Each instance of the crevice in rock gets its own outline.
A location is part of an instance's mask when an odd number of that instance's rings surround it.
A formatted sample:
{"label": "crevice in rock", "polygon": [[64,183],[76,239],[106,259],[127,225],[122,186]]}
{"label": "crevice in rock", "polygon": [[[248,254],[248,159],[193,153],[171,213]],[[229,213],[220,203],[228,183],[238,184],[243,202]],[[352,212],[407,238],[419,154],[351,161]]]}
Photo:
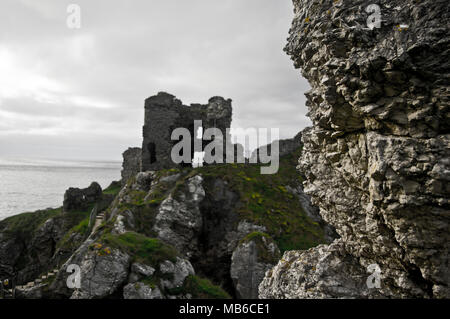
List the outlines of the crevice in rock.
{"label": "crevice in rock", "polygon": [[210,180],[206,179],[204,185],[206,196],[200,205],[200,209],[202,217],[202,229],[199,235],[199,248],[197,253],[191,258],[191,262],[198,274],[207,278],[219,285],[233,297],[235,297],[235,292],[233,283],[230,275],[231,259],[232,252],[228,248],[229,241],[227,239],[228,233],[232,231],[238,221],[238,216],[235,210],[235,205],[238,201],[238,195],[228,190],[226,186],[222,180]]}

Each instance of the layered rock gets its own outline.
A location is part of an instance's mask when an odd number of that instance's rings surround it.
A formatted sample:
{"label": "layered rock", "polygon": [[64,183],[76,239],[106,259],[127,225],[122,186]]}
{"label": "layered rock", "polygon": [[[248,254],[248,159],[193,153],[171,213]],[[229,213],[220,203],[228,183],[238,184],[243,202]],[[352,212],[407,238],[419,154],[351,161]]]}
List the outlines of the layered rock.
{"label": "layered rock", "polygon": [[[140,172],[128,180],[106,212],[105,218],[65,262],[55,279],[46,289],[45,297],[94,299],[99,298],[153,299],[178,298],[225,298],[231,296],[239,298],[257,298],[259,285],[266,271],[276,264],[280,256],[280,250],[290,248],[306,248],[326,242],[323,226],[303,212],[298,193],[289,190],[298,186],[299,178],[296,174],[294,157],[280,159],[280,176],[260,175],[259,166],[243,165],[208,166],[201,168],[173,169]],[[79,265],[81,283],[79,288],[73,290],[66,285],[71,274],[66,271],[70,265]]]}
{"label": "layered rock", "polygon": [[[321,246],[305,251],[287,253],[275,268],[268,272],[259,290],[262,298],[405,297],[450,298],[450,274],[449,267],[450,177],[449,28],[450,11],[447,0],[422,1],[390,0],[376,2],[381,12],[379,28],[368,28],[368,22],[376,21],[376,7],[368,5],[366,1],[330,1],[294,0],[295,16],[286,50],[313,88],[307,94],[307,104],[314,127],[303,133],[304,151],[299,162],[299,168],[306,175],[305,190],[312,198],[312,203],[319,206],[322,217],[335,228],[341,238],[328,247]],[[380,288],[367,284],[367,279],[379,266]]]}
{"label": "layered rock", "polygon": [[271,269],[275,263],[280,259],[280,252],[278,247],[269,236],[261,233],[253,233],[245,238],[244,238],[234,251],[232,257],[232,261],[230,270],[230,274],[236,288],[236,294],[238,298],[249,299],[258,299],[258,288],[267,270]]}

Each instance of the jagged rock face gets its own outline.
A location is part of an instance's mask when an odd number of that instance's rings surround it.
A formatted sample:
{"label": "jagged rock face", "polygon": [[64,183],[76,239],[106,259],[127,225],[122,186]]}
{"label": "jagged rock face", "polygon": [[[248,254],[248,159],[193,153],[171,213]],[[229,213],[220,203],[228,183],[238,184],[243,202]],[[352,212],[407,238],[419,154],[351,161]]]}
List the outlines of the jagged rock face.
{"label": "jagged rock face", "polygon": [[[376,1],[381,9],[381,27],[372,30],[367,27],[367,1],[299,1],[295,0],[295,16],[286,50],[313,87],[307,94],[309,113],[315,126],[303,133],[304,150],[298,168],[306,174],[305,192],[312,196],[312,204],[319,205],[322,217],[335,228],[341,237],[328,247],[319,247],[303,252],[292,252],[285,254],[284,259],[266,277],[260,287],[260,295],[265,298],[332,297],[450,297],[450,273],[449,269],[450,175],[449,30],[450,8],[447,0],[413,1],[388,0]],[[366,289],[367,265],[377,264],[381,271],[381,288]]]}
{"label": "jagged rock face", "polygon": [[[151,265],[139,262],[132,262],[133,256],[121,249],[107,247],[99,244],[99,233],[93,233],[66,262],[58,273],[56,278],[49,288],[48,296],[61,298],[82,299],[119,298],[130,299],[163,299],[173,297],[169,294],[175,289],[180,289],[188,276],[196,274],[189,260],[177,257],[172,260],[164,260]],[[79,265],[79,281],[80,287],[76,289],[69,288],[66,283],[71,281],[71,274],[66,271],[70,265]],[[32,292],[26,291],[25,298]],[[153,284],[148,283],[149,278],[153,280]]]}
{"label": "jagged rock face", "polygon": [[[168,196],[161,204],[158,209],[153,229],[159,239],[177,248],[179,252],[194,264],[198,272],[219,283],[230,290],[233,286],[230,276],[231,257],[240,240],[247,235],[255,231],[266,231],[265,227],[260,226],[244,221],[240,221],[235,210],[238,196],[230,190],[226,182],[220,179],[215,179],[207,183],[201,175],[195,175],[187,180],[185,185],[176,192]],[[254,285],[258,285],[263,276],[255,276]],[[242,263],[248,263],[247,256],[241,256]],[[277,261],[272,261],[272,266]],[[247,278],[242,278],[241,283]],[[177,174],[178,180],[181,175]],[[169,180],[173,178],[169,176]]]}
{"label": "jagged rock face", "polygon": [[[211,166],[197,169],[174,169],[140,172],[128,180],[119,192],[115,184],[109,187],[91,212],[58,212],[62,214],[50,219],[47,214],[37,220],[30,218],[34,223],[33,234],[59,234],[54,239],[45,237],[29,238],[25,244],[15,240],[21,237],[10,230],[19,225],[20,231],[25,233],[26,215],[16,220],[6,220],[0,223],[0,245],[6,252],[0,251],[0,270],[9,269],[13,271],[20,254],[15,255],[15,250],[23,249],[31,240],[43,248],[38,262],[47,263],[46,268],[33,270],[32,280],[57,268],[57,275],[35,281],[38,285],[21,287],[18,298],[119,298],[132,299],[183,298],[226,298],[231,296],[241,298],[256,298],[258,286],[266,271],[277,263],[281,249],[308,247],[325,242],[322,227],[299,208],[300,194],[290,191],[291,187],[297,188],[300,176],[295,175],[295,158],[299,155],[293,155],[280,160],[280,175],[268,177],[259,174],[259,166],[239,165]],[[81,287],[74,290],[70,284],[73,274],[67,271],[78,265]],[[115,198],[110,206],[103,212],[103,203],[107,193]],[[58,217],[63,219],[64,227],[57,227]],[[28,267],[35,267],[37,263],[28,259]],[[9,258],[15,259],[13,263],[3,262]],[[288,203],[279,206],[278,201]],[[99,223],[98,214],[103,218]],[[299,209],[291,209],[291,204]]]}
{"label": "jagged rock face", "polygon": [[245,240],[233,251],[230,273],[235,286],[237,297],[241,299],[258,299],[258,288],[267,270],[271,269],[275,263],[280,259],[280,252],[276,244],[270,239],[263,236],[259,236],[246,241]]}
{"label": "jagged rock face", "polygon": [[134,176],[141,171],[142,149],[137,147],[135,148],[129,148],[122,154],[123,158],[122,168],[121,175],[122,179],[121,181],[123,186],[128,180],[128,179]]}
{"label": "jagged rock face", "polygon": [[[71,228],[80,222],[80,218],[71,216],[70,213],[58,213],[36,225],[34,229],[30,224],[35,224],[31,218],[20,222],[23,229],[10,230],[10,223],[9,219],[4,220],[0,225],[0,277],[5,278],[9,278],[19,285],[24,284],[30,280],[34,280],[37,276],[57,263],[59,258],[55,253],[57,244]],[[40,219],[40,215],[44,215],[54,210],[50,209],[41,211],[35,212],[36,219]],[[20,219],[21,215],[11,217]]]}
{"label": "jagged rock face", "polygon": [[112,250],[111,254],[107,256],[100,256],[94,251],[91,250],[81,257],[80,269],[81,281],[80,279],[81,287],[72,294],[71,299],[97,299],[112,295],[120,287],[121,287],[128,277],[128,271],[131,257],[119,250]]}
{"label": "jagged rock face", "polygon": [[[194,275],[209,279],[222,287],[238,298],[257,298],[259,285],[266,271],[275,265],[281,255],[279,249],[266,227],[245,219],[238,212],[241,202],[239,195],[224,178],[186,171],[168,170],[163,172],[140,172],[124,186],[109,209],[104,227],[93,233],[89,237],[65,264],[61,269],[66,269],[69,264],[80,265],[82,276],[86,282],[75,295],[65,285],[68,273],[61,271],[50,289],[54,296],[71,296],[75,298],[106,298],[113,297],[153,299],[158,298],[189,298],[189,291],[176,295],[171,292],[185,286],[188,277]],[[164,260],[155,264],[148,264],[117,258],[115,254],[97,256],[92,248],[102,242],[103,249],[111,245],[103,242],[101,238],[124,236],[131,233],[143,233],[172,247],[180,254],[173,260]],[[116,264],[109,274],[101,272],[103,262],[110,262]],[[99,270],[93,273],[94,263]],[[122,279],[112,282],[113,277]]]}
{"label": "jagged rock face", "polygon": [[190,275],[194,275],[195,272],[190,262],[187,260],[177,257],[176,262],[172,262],[167,260],[160,264],[160,270],[162,274],[170,278],[171,279],[167,279],[161,280],[161,286],[166,289],[174,289],[182,286],[186,278]]}
{"label": "jagged rock face", "polygon": [[161,203],[156,218],[155,224],[153,228],[157,234],[158,238],[175,247],[180,251],[186,254],[187,257],[192,257],[199,244],[198,239],[198,235],[201,231],[202,227],[202,217],[199,206],[205,196],[205,192],[202,185],[203,180],[201,176],[197,175],[188,180],[187,188],[187,192],[180,192],[180,198],[175,198],[171,195]]}
{"label": "jagged rock face", "polygon": [[330,225],[326,223],[320,215],[320,211],[318,207],[313,205],[309,196],[305,194],[303,186],[300,184],[295,188],[286,185],[286,189],[291,193],[296,195],[299,199],[301,206],[306,214],[315,222],[319,224],[323,227],[324,231],[324,238],[326,243],[330,243],[334,241],[334,239],[339,238],[339,237],[334,228]]}

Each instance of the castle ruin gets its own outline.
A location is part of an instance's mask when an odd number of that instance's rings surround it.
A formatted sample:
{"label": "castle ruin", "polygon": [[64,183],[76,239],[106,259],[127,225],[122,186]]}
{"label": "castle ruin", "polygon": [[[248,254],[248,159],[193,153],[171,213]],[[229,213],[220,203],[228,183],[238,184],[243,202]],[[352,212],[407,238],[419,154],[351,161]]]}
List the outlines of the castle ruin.
{"label": "castle ruin", "polygon": [[199,127],[194,127],[194,121],[202,121],[202,125],[203,131],[209,128],[218,128],[222,133],[224,140],[228,140],[227,128],[230,128],[232,117],[232,111],[231,100],[220,97],[212,97],[207,104],[192,104],[189,106],[183,105],[181,101],[171,94],[160,92],[155,96],[149,97],[145,102],[145,121],[143,129],[143,137],[141,167],[142,171],[165,169],[192,165],[188,163],[177,164],[172,161],[171,156],[172,147],[179,142],[171,139],[172,131],[177,128],[185,128],[189,130],[191,136],[192,152],[190,159],[194,157],[194,146],[195,139],[203,145],[202,138],[199,139],[197,134]]}

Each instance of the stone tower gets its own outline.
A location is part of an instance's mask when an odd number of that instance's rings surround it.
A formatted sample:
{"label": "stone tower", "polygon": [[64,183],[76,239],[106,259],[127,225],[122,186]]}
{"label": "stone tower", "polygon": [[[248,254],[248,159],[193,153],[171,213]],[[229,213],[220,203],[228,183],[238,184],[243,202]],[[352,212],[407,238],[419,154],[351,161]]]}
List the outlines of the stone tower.
{"label": "stone tower", "polygon": [[[202,120],[203,130],[214,127],[220,129],[223,135],[224,139],[227,139],[226,129],[231,126],[232,111],[231,100],[220,97],[212,97],[206,105],[197,104],[185,105],[174,96],[160,91],[156,96],[149,97],[145,102],[145,120],[143,128],[142,162],[141,167],[142,171],[155,170],[178,167],[180,165],[173,162],[171,158],[171,152],[172,148],[178,141],[171,141],[171,134],[175,128],[185,128],[189,130],[192,138],[191,143],[193,144],[196,137],[198,128],[194,126],[194,120]],[[191,158],[193,158],[194,147],[192,150]]]}

